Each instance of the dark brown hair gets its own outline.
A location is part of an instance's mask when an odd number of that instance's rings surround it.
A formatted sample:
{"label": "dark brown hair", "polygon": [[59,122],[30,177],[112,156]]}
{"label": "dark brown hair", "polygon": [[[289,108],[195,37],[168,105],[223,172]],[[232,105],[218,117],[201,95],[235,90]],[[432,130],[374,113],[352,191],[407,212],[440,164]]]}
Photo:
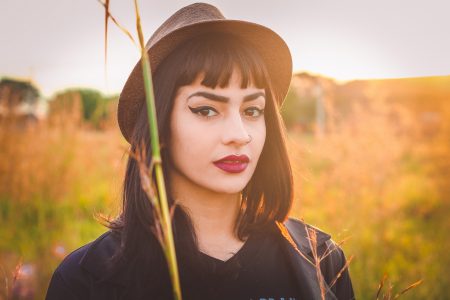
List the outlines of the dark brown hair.
{"label": "dark brown hair", "polygon": [[[242,78],[241,85],[243,89],[252,83],[257,87],[265,89],[266,95],[265,120],[266,124],[266,141],[253,176],[243,191],[241,208],[235,227],[238,238],[243,239],[256,230],[276,221],[284,221],[290,210],[293,195],[292,176],[285,142],[284,129],[277,105],[277,100],[271,89],[270,77],[262,59],[247,42],[229,34],[212,33],[199,36],[176,48],[159,66],[153,76],[158,127],[162,145],[170,145],[170,119],[175,95],[179,87],[192,83],[200,73],[204,74],[203,85],[213,88],[219,86],[226,87],[234,69],[239,70]],[[110,223],[110,227],[121,235],[121,249],[117,256],[121,259],[126,259],[128,264],[133,261],[141,263],[146,260],[143,256],[149,257],[159,251],[154,249],[148,249],[155,240],[151,230],[154,220],[150,204],[141,186],[138,165],[131,156],[128,160],[123,188],[123,210],[119,218]],[[174,219],[175,238],[178,251],[177,255],[187,257],[197,251],[195,233],[187,215],[177,207]],[[139,144],[144,140],[146,156],[151,161],[151,151],[146,106],[143,100],[142,105],[131,139],[131,151],[135,151]],[[163,168],[170,202],[174,203],[170,196],[170,181],[168,169],[170,165],[169,148],[162,147]],[[177,245],[184,245],[181,249]]]}

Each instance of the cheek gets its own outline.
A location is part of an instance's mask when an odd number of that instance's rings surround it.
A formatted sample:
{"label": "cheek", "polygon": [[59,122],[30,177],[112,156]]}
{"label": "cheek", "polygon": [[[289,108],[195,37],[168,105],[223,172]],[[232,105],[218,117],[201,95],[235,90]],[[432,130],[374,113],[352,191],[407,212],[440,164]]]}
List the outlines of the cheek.
{"label": "cheek", "polygon": [[171,123],[171,144],[170,146],[172,159],[176,167],[180,169],[190,168],[189,169],[201,167],[203,161],[207,160],[212,152],[211,145],[207,137],[211,136],[206,127],[199,127],[199,124],[193,121],[188,114],[177,114]]}
{"label": "cheek", "polygon": [[194,159],[194,157],[197,153],[196,149],[199,145],[199,141],[197,137],[184,128],[183,129],[179,128],[178,130],[173,130],[173,142],[171,145],[172,152],[175,157],[179,159],[182,158],[185,160],[188,159]]}

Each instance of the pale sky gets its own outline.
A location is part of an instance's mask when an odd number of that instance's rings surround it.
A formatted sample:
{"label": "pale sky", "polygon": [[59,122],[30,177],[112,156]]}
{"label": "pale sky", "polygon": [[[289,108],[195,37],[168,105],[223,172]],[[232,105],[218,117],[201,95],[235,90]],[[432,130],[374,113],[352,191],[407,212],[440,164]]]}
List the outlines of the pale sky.
{"label": "pale sky", "polygon": [[[242,0],[218,0],[206,2],[217,6],[227,18],[247,20],[265,25],[280,34],[291,49],[295,71],[306,71],[335,78],[339,80],[450,75],[450,2],[446,0],[294,0],[290,1]],[[104,70],[104,12],[102,6],[95,0],[0,0],[0,77],[9,76],[32,79],[47,97],[56,91],[70,87],[89,87],[98,89],[106,93],[118,93],[139,57],[138,49],[110,22],[108,73],[106,82]],[[194,2],[181,0],[139,0],[146,40],[160,24],[179,8]],[[111,0],[111,12],[126,27],[134,33],[135,25],[133,0]]]}

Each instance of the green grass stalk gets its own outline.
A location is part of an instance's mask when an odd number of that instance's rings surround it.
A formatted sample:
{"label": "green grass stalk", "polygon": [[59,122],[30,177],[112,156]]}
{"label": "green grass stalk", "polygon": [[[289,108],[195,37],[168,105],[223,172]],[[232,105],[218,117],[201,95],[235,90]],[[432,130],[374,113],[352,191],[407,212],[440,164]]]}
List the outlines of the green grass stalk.
{"label": "green grass stalk", "polygon": [[[134,0],[136,24],[141,55],[141,63],[149,125],[152,156],[152,160],[150,166],[146,166],[145,152],[143,147],[137,150],[138,153],[130,153],[138,162],[140,170],[141,184],[154,210],[155,222],[155,227],[153,231],[160,243],[167,262],[173,289],[173,295],[175,300],[182,300],[181,289],[172,226],[172,211],[169,207],[163,173],[156,110],[155,106],[153,85],[150,62],[144,41],[138,4],[137,0]],[[108,19],[110,19],[136,44],[130,32],[120,25],[114,17],[109,13],[109,0],[104,1],[98,0],[105,7],[105,35],[107,35],[107,27]],[[155,179],[158,193],[155,193],[152,184],[152,179],[153,169],[155,172]],[[105,57],[106,55],[106,44],[107,40],[105,36]]]}
{"label": "green grass stalk", "polygon": [[143,74],[149,125],[152,154],[152,162],[155,172],[157,187],[159,195],[157,203],[159,204],[162,220],[161,225],[163,233],[163,249],[168,265],[173,288],[174,299],[181,300],[181,288],[180,284],[172,226],[171,221],[172,220],[169,207],[163,174],[162,167],[157,119],[154,97],[153,83],[150,64],[148,54],[145,48],[137,0],[134,0],[136,16],[136,24],[141,50],[141,63]]}
{"label": "green grass stalk", "polygon": [[157,186],[159,194],[158,201],[160,208],[162,220],[162,227],[164,242],[163,250],[168,264],[173,287],[174,299],[181,300],[181,291],[178,268],[176,259],[176,255],[171,220],[171,216],[168,203],[162,168],[162,161],[160,153],[160,148],[155,106],[153,88],[149,61],[147,53],[143,48],[141,62],[143,71],[146,100],[150,130],[152,151],[152,159],[154,166]]}

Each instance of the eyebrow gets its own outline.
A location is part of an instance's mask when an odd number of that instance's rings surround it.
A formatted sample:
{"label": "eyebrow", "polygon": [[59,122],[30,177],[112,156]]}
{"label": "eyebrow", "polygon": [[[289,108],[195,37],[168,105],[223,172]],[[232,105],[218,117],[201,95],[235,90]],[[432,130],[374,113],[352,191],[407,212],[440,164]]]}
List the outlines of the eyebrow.
{"label": "eyebrow", "polygon": [[[227,97],[215,94],[212,93],[199,91],[191,95],[186,99],[189,99],[195,96],[200,96],[206,98],[210,100],[215,101],[226,103],[229,101],[229,98]],[[243,102],[245,102],[253,100],[261,96],[265,98],[265,93],[261,92],[258,92],[244,96]]]}

